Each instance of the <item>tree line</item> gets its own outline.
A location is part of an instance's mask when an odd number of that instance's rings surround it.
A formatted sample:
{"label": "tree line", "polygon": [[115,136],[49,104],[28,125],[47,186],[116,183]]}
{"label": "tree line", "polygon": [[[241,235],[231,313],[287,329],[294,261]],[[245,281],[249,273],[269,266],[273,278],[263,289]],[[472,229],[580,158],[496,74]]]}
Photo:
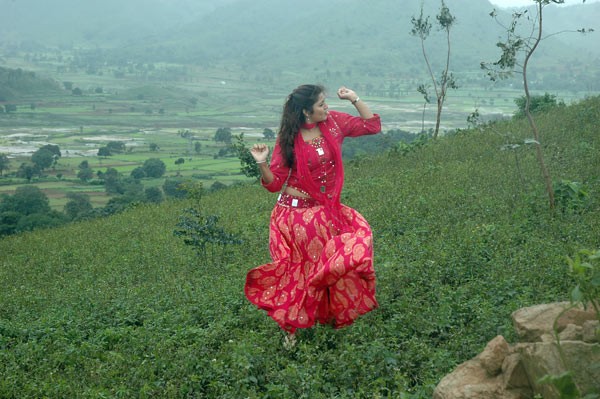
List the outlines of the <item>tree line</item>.
{"label": "tree line", "polygon": [[[149,158],[140,166],[134,169],[129,175],[125,175],[114,168],[108,168],[104,171],[94,171],[87,160],[83,160],[78,166],[77,177],[83,183],[103,186],[106,193],[112,197],[104,207],[94,208],[88,194],[77,192],[69,192],[62,212],[51,209],[48,196],[38,187],[30,184],[19,186],[12,195],[8,194],[0,194],[0,236],[12,234],[44,227],[54,227],[68,222],[113,214],[121,211],[134,203],[157,203],[163,201],[165,197],[185,197],[185,190],[180,189],[185,180],[178,178],[167,178],[161,187],[145,187],[140,180],[144,178],[160,178],[166,173],[166,166],[163,161],[157,158]],[[0,176],[11,176],[26,179],[29,184],[34,177],[44,178],[44,170],[55,166],[62,154],[58,145],[47,144],[35,151],[28,162],[22,162],[18,169],[9,175],[4,172],[10,169],[10,158],[5,154],[0,154]],[[108,143],[106,151],[119,151],[125,148],[123,144]]]}

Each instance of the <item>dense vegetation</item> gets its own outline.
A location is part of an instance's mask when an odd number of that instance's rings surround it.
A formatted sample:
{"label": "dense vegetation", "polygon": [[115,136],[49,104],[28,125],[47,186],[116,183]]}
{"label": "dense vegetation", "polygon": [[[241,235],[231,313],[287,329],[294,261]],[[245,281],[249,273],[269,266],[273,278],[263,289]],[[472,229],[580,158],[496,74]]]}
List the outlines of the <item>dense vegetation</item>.
{"label": "dense vegetation", "polygon": [[[42,93],[56,93],[60,91],[57,83],[51,79],[39,78],[34,72],[17,69],[5,68],[0,66],[0,103],[5,103],[20,97],[25,93],[33,94]],[[14,104],[6,103],[8,104],[0,104],[0,113],[16,110]]]}
{"label": "dense vegetation", "polygon": [[[459,363],[475,355],[497,333],[514,340],[509,314],[523,306],[567,299],[572,284],[565,259],[583,248],[595,249],[600,235],[600,160],[597,121],[600,117],[600,97],[537,115],[549,168],[558,187],[575,187],[571,190],[557,190],[558,209],[549,211],[526,121],[518,119],[490,124],[418,145],[399,145],[378,156],[364,156],[347,163],[344,202],[358,209],[370,222],[374,231],[379,308],[345,329],[335,330],[323,326],[299,332],[299,343],[291,352],[284,349],[278,326],[246,301],[242,292],[246,270],[267,261],[268,218],[275,198],[257,185],[239,186],[203,196],[200,202],[167,202],[157,205],[140,205],[116,216],[0,239],[0,375],[0,398],[67,397],[183,397],[358,398],[387,397],[428,398],[439,379]],[[204,214],[218,216],[220,226],[244,242],[201,257],[173,233],[181,216],[190,206],[199,206]]]}

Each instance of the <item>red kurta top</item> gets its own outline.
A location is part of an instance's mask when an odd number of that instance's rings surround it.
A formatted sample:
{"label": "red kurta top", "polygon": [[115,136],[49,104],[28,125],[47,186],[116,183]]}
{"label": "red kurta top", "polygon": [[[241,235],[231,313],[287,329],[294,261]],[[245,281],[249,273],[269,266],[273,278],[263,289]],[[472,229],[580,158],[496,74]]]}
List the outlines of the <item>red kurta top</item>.
{"label": "red kurta top", "polygon": [[[375,114],[372,118],[367,119],[336,111],[329,111],[327,119],[317,124],[323,134],[328,133],[333,138],[332,142],[337,145],[337,149],[331,149],[322,136],[309,143],[305,143],[300,148],[296,145],[294,149],[297,155],[294,159],[303,158],[307,160],[310,179],[321,187],[320,191],[331,198],[332,190],[339,186],[340,190],[343,183],[343,172],[335,174],[336,166],[336,160],[332,153],[336,151],[341,155],[341,148],[344,138],[374,134],[381,131],[381,121],[379,115]],[[285,164],[279,142],[277,141],[271,158],[270,169],[274,176],[273,182],[267,184],[262,180],[263,187],[272,192],[280,191],[287,179],[287,185],[306,193],[311,194],[310,186],[304,178],[299,174],[296,161],[291,169]],[[298,157],[298,151],[304,151],[303,157]]]}

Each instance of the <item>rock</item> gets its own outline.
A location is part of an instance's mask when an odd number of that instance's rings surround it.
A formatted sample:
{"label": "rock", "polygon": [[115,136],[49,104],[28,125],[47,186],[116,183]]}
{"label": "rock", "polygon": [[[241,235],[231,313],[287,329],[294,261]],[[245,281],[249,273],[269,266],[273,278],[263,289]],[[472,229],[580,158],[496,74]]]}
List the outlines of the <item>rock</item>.
{"label": "rock", "polygon": [[[434,391],[433,399],[531,399],[536,396],[546,399],[559,399],[561,394],[550,384],[540,384],[538,380],[549,375],[558,376],[568,371],[572,372],[573,380],[583,395],[600,390],[600,346],[598,334],[599,322],[593,308],[574,307],[568,302],[540,305],[518,310],[512,316],[515,328],[521,341],[510,346],[502,336],[498,336],[491,340],[478,356],[460,365],[451,373],[443,378]],[[560,348],[554,334],[555,327],[560,337]]]}
{"label": "rock", "polygon": [[557,330],[560,334],[570,323],[581,327],[585,321],[596,319],[596,314],[590,305],[586,311],[580,306],[570,309],[561,315],[561,313],[573,305],[568,302],[562,302],[558,303],[538,305],[517,310],[512,314],[513,324],[521,342],[541,342],[544,334],[553,334],[555,322]]}
{"label": "rock", "polygon": [[555,336],[553,334],[549,333],[543,333],[540,338],[541,342],[549,342],[547,343],[555,342],[556,340]]}
{"label": "rock", "polygon": [[561,331],[569,325],[583,326],[586,321],[597,320],[597,317],[594,308],[589,304],[585,310],[582,305],[571,309],[564,314],[558,319],[557,323],[557,327],[559,332]]}
{"label": "rock", "polygon": [[582,332],[583,328],[574,324],[568,324],[562,332],[560,332],[559,337],[561,342],[564,341],[581,341],[582,339]]}
{"label": "rock", "polygon": [[433,395],[433,399],[518,399],[522,397],[512,392],[502,392],[501,386],[498,382],[498,377],[490,377],[482,367],[480,362],[476,359],[472,359],[460,365],[450,374],[443,378],[437,386]]}
{"label": "rock", "polygon": [[559,304],[546,304],[529,307],[517,310],[512,314],[513,324],[521,342],[540,342],[542,335],[552,332],[552,327],[555,320],[564,309],[570,305],[567,301]]}
{"label": "rock", "polygon": [[546,384],[542,385],[538,383],[539,379],[547,375],[557,376],[567,371],[572,371],[575,382],[581,392],[587,393],[593,388],[597,389],[600,378],[600,369],[590,366],[600,361],[600,344],[589,344],[578,341],[563,341],[560,345],[566,364],[563,364],[557,343],[532,343],[528,345],[521,346],[519,352],[526,372],[532,385],[533,392],[540,394],[545,399],[559,398],[561,396],[552,385]]}
{"label": "rock", "polygon": [[583,324],[582,331],[582,340],[587,343],[595,343],[599,342],[599,336],[600,322],[597,320],[588,320]]}
{"label": "rock", "polygon": [[[505,357],[502,367],[503,384],[506,389],[523,389],[529,391],[531,391],[529,378],[524,367],[519,354],[517,353],[512,353]],[[528,395],[529,397],[533,395]]]}
{"label": "rock", "polygon": [[502,370],[502,365],[506,356],[509,352],[509,346],[504,337],[499,335],[487,344],[484,350],[478,357],[481,364],[488,374],[490,376],[497,376]]}

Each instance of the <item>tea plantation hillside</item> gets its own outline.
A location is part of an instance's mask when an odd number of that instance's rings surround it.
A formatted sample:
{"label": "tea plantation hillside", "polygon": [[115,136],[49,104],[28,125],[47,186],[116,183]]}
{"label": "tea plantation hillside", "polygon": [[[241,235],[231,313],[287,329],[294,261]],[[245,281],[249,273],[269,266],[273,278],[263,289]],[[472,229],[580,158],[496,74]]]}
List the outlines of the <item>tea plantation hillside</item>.
{"label": "tea plantation hillside", "polygon": [[299,344],[292,350],[283,349],[283,335],[273,321],[248,303],[242,292],[246,271],[254,266],[268,261],[268,219],[275,197],[257,185],[235,187],[203,196],[200,203],[202,214],[219,216],[219,225],[244,241],[201,257],[173,233],[181,215],[194,202],[174,202],[133,208],[116,216],[0,239],[0,398],[132,398],[429,398],[436,383],[459,363],[476,355],[497,333],[514,342],[510,313],[524,306],[567,299],[574,284],[565,259],[580,250],[600,248],[600,98],[592,98],[568,107],[558,107],[537,117],[548,167],[556,184],[557,208],[550,211],[526,120],[501,122],[458,133],[423,145],[400,146],[378,156],[347,163],[344,202],[358,209],[370,222],[374,231],[379,308],[358,320],[353,326],[338,331],[322,326],[299,332]]}

